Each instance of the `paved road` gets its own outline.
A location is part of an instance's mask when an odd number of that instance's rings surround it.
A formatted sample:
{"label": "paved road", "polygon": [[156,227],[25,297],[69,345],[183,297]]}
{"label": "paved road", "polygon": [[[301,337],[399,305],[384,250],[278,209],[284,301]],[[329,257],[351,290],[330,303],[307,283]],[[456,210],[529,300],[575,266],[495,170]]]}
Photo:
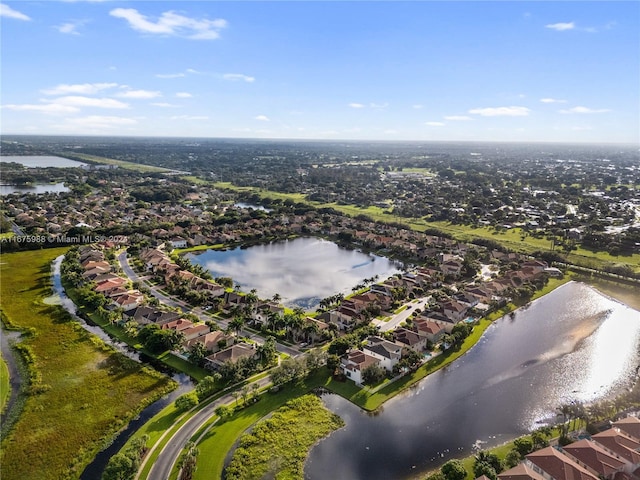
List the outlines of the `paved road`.
{"label": "paved road", "polygon": [[374,320],[372,323],[379,326],[382,332],[393,330],[401,323],[407,320],[413,313],[417,309],[424,310],[424,307],[430,302],[431,296],[422,298],[417,303],[409,302],[405,304],[408,308],[393,316],[390,320],[386,321]]}
{"label": "paved road", "polygon": [[[193,308],[186,302],[164,294],[155,286],[148,283],[144,278],[139,276],[131,267],[128,261],[127,252],[122,252],[118,257],[120,265],[124,272],[130,280],[143,284],[149,289],[152,295],[165,305],[182,309],[184,312],[194,314],[202,321],[209,321],[213,320],[223,328],[227,328],[229,321],[218,317],[214,318],[208,315],[199,307]],[[278,352],[287,354],[292,357],[296,357],[302,353],[295,348],[276,342],[276,348]],[[255,341],[258,344],[264,344],[264,338],[252,332],[245,330],[241,330],[240,335]]]}
{"label": "paved road", "polygon": [[[160,453],[153,465],[147,478],[149,480],[167,480],[173,467],[186,445],[207,420],[208,420],[215,414],[215,410],[218,406],[235,401],[235,398],[230,392],[205,407],[190,418],[171,438]],[[266,377],[253,382],[261,388],[267,385],[271,382],[270,377]]]}

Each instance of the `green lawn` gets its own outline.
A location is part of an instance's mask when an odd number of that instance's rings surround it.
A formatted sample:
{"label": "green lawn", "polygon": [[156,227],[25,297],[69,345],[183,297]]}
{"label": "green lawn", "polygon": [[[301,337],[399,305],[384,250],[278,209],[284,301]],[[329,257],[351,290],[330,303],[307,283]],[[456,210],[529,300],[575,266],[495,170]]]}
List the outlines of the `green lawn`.
{"label": "green lawn", "polygon": [[[239,191],[255,193],[264,198],[287,200],[306,203],[318,208],[329,207],[350,216],[365,215],[377,221],[402,223],[417,231],[423,231],[429,228],[435,228],[452,236],[459,241],[468,242],[480,238],[495,240],[511,250],[524,253],[532,253],[536,251],[548,251],[551,247],[551,241],[544,238],[536,238],[526,234],[521,229],[517,228],[499,231],[489,227],[480,227],[476,228],[466,225],[456,225],[443,221],[428,221],[421,218],[406,218],[387,213],[387,209],[375,206],[365,207],[308,201],[304,194],[289,194],[270,191],[252,187],[241,187],[235,186],[230,182],[216,182],[215,187]],[[568,255],[568,261],[582,266],[598,269],[616,263],[632,265],[636,271],[640,271],[640,254],[613,256],[605,252],[595,252],[579,248]]]}
{"label": "green lawn", "polygon": [[173,170],[161,167],[143,164],[139,164],[132,162],[124,161],[91,155],[88,154],[74,153],[73,156],[92,162],[109,165],[115,165],[122,168],[139,172],[172,172]]}
{"label": "green lawn", "polygon": [[[268,393],[263,394],[259,402],[241,411],[223,423],[215,423],[219,420],[214,416],[209,421],[207,426],[213,426],[198,445],[199,450],[198,465],[194,480],[203,480],[211,478],[220,478],[226,455],[243,432],[257,421],[291,399],[307,393],[317,387],[323,387],[365,409],[372,411],[381,406],[384,402],[428,375],[449,364],[461,356],[473,346],[492,322],[518,307],[509,305],[491,315],[477,324],[472,333],[465,341],[459,350],[448,352],[431,360],[415,372],[383,387],[373,394],[367,389],[358,388],[352,381],[341,382],[334,379],[326,368],[322,368],[312,374],[300,384],[287,386],[276,394]],[[534,295],[533,300],[571,280],[571,276],[567,276],[563,279],[551,279],[546,287]],[[153,420],[158,425],[171,425],[173,412],[169,409],[164,410],[165,419],[160,415]],[[141,478],[147,478],[143,474]]]}
{"label": "green lawn", "polygon": [[289,401],[268,419],[257,424],[251,432],[243,435],[230,463],[225,472],[225,479],[236,480],[259,478],[298,479],[303,477],[304,462],[309,451],[316,442],[345,424],[340,418],[325,407],[319,397],[312,395],[306,395]]}
{"label": "green lawn", "polygon": [[4,412],[5,405],[11,393],[9,379],[9,373],[7,365],[4,359],[0,355],[0,412]]}
{"label": "green lawn", "polygon": [[87,315],[92,321],[103,329],[107,333],[150,357],[158,359],[161,362],[176,371],[185,373],[194,379],[198,381],[210,374],[208,371],[189,362],[167,351],[158,355],[144,348],[138,339],[127,334],[122,327],[113,324],[103,319],[97,314],[79,303],[75,290],[69,286],[65,284],[65,292],[69,297],[78,307],[78,312]]}
{"label": "green lawn", "polygon": [[[328,372],[324,368],[317,373],[309,377],[301,384],[284,387],[277,393],[266,393],[260,396],[260,401],[238,412],[224,422],[215,424],[206,434],[198,445],[199,453],[196,472],[193,480],[209,480],[213,478],[221,478],[225,457],[227,453],[245,430],[265,416],[283,405],[288,401],[304,395],[327,378]],[[210,422],[215,421],[217,417],[213,417]]]}
{"label": "green lawn", "polygon": [[22,412],[12,429],[2,441],[1,458],[3,480],[31,478],[42,480],[66,478],[77,478],[96,453],[109,443],[114,434],[122,428],[145,406],[176,386],[170,379],[123,356],[86,331],[59,306],[45,304],[42,300],[50,295],[50,263],[55,257],[66,252],[65,248],[2,254],[0,269],[0,305],[5,323],[10,327],[28,332],[28,337],[20,343],[19,347],[26,359],[31,382]]}

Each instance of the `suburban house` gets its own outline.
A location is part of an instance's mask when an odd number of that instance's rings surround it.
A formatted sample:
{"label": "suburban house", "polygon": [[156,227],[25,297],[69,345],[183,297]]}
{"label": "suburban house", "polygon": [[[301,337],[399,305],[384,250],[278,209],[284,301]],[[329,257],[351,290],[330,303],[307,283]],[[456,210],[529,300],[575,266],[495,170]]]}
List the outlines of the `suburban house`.
{"label": "suburban house", "polygon": [[413,320],[413,329],[420,334],[426,336],[427,340],[433,343],[437,343],[446,333],[445,324],[435,321],[419,317]]}
{"label": "suburban house", "polygon": [[584,439],[565,446],[561,451],[593,474],[601,478],[613,478],[618,473],[632,473],[633,471],[631,463],[614,454],[596,442]]}
{"label": "suburban house", "polygon": [[273,315],[284,315],[284,307],[274,302],[265,302],[257,306],[251,320],[257,325],[263,325],[267,323],[270,316]]}
{"label": "suburban house", "polygon": [[609,429],[592,436],[592,439],[631,463],[640,466],[640,439],[637,439],[629,435],[619,428],[613,427]]}
{"label": "suburban house", "polygon": [[134,309],[141,305],[144,302],[145,298],[143,294],[137,290],[132,290],[125,294],[119,296],[114,299],[114,303],[125,311],[129,311]]}
{"label": "suburban house", "polygon": [[370,336],[365,340],[365,344],[362,348],[363,352],[380,360],[380,365],[386,370],[390,372],[393,368],[401,359],[403,346],[400,344],[388,341],[382,338],[375,336]]}
{"label": "suburban house", "polygon": [[173,321],[174,321],[180,318],[180,314],[173,312],[166,312],[153,307],[143,306],[138,306],[137,308],[124,313],[124,315],[131,320],[135,321],[141,326],[148,324],[155,323],[159,325]]}
{"label": "suburban house", "polygon": [[457,323],[461,321],[465,318],[468,308],[468,307],[459,302],[455,300],[450,301],[445,303],[441,306],[444,315],[454,323]]}
{"label": "suburban house", "polygon": [[393,333],[395,342],[403,345],[419,353],[424,351],[426,348],[428,339],[426,335],[404,328],[397,328]]}
{"label": "suburban house", "polygon": [[357,320],[352,316],[348,315],[337,310],[332,310],[323,313],[316,318],[330,324],[333,324],[337,326],[339,330],[343,331],[347,331],[353,328]]}
{"label": "suburban house", "polygon": [[209,332],[191,339],[183,341],[182,348],[187,351],[190,351],[196,343],[200,343],[204,346],[206,350],[212,353],[215,353],[225,348],[233,342],[233,337],[225,334],[222,330],[217,330],[215,331]]}
{"label": "suburban house", "polygon": [[182,238],[175,238],[169,241],[169,243],[172,248],[176,249],[177,248],[186,248],[187,246],[187,240]]}
{"label": "suburban house", "polygon": [[629,416],[613,423],[612,426],[633,437],[640,440],[640,419],[633,416]]}
{"label": "suburban house", "polygon": [[216,370],[223,366],[225,363],[230,362],[234,363],[243,358],[250,358],[254,356],[256,352],[256,350],[247,344],[239,343],[211,355],[205,357],[205,367]]}
{"label": "suburban house", "polygon": [[510,469],[504,471],[498,475],[498,480],[550,480],[547,475],[546,477],[541,473],[539,473],[530,466],[523,462]]}
{"label": "suburban house", "polygon": [[178,331],[182,331],[190,328],[194,325],[191,321],[181,318],[165,323],[160,328],[164,330],[170,329]]}
{"label": "suburban house", "polygon": [[341,358],[340,367],[343,374],[348,378],[354,381],[357,385],[361,386],[363,383],[362,372],[368,367],[372,365],[376,365],[380,363],[379,359],[360,350],[351,350]]}
{"label": "suburban house", "polygon": [[184,336],[185,340],[190,340],[194,339],[211,331],[211,329],[208,325],[204,324],[194,324],[181,331]]}
{"label": "suburban house", "polygon": [[594,475],[554,447],[550,446],[528,454],[525,461],[538,473],[542,474],[546,478],[550,477],[557,480],[598,480],[598,476]]}
{"label": "suburban house", "polygon": [[547,447],[526,455],[525,460],[515,467],[498,474],[498,480],[638,480],[640,471],[640,439],[632,434],[640,434],[640,421],[635,417],[628,417],[612,424],[612,428],[561,447]]}

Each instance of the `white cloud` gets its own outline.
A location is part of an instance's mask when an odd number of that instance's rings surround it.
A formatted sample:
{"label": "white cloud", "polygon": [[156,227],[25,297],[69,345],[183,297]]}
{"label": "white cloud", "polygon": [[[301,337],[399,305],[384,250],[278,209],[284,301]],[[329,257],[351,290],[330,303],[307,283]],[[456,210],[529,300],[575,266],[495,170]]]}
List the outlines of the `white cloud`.
{"label": "white cloud", "polygon": [[140,13],[136,9],[126,8],[117,8],[110,11],[110,15],[114,17],[126,20],[133,29],[144,33],[174,36],[190,39],[199,40],[210,40],[219,38],[220,34],[219,31],[227,26],[227,22],[222,19],[208,20],[210,19],[196,19],[187,17],[176,13],[172,11],[168,11],[161,14],[157,21],[150,20],[147,16]]}
{"label": "white cloud", "polygon": [[569,109],[561,110],[560,109],[560,113],[565,114],[588,114],[603,113],[610,112],[610,109],[592,109],[587,107],[581,106],[577,106]]}
{"label": "white cloud", "polygon": [[228,73],[227,74],[223,74],[223,79],[233,81],[244,81],[250,83],[254,82],[255,78],[254,77],[242,74]]}
{"label": "white cloud", "polygon": [[348,105],[349,107],[358,109],[366,107],[365,106],[365,105],[358,103],[349,103]]}
{"label": "white cloud", "polygon": [[412,105],[412,108],[415,109],[422,109],[423,107],[423,105],[419,104],[416,104]]}
{"label": "white cloud", "polygon": [[118,87],[118,83],[86,83],[84,84],[60,84],[50,89],[42,90],[41,92],[47,95],[56,95],[79,94],[89,95],[97,93],[102,90]]}
{"label": "white cloud", "polygon": [[545,103],[549,103],[547,104],[554,103],[567,103],[567,101],[566,100],[550,98],[542,98],[541,97],[540,102]]}
{"label": "white cloud", "polygon": [[371,103],[368,105],[372,108],[377,109],[383,109],[387,107],[388,107],[389,104],[387,103],[379,104],[375,103]]}
{"label": "white cloud", "polygon": [[116,96],[121,98],[144,99],[148,99],[160,97],[162,96],[161,92],[157,91],[139,90],[128,90],[117,94]]}
{"label": "white cloud", "polygon": [[184,115],[180,115],[178,116],[173,116],[169,118],[172,120],[207,120],[210,118],[207,116],[200,116]]}
{"label": "white cloud", "polygon": [[259,115],[253,118],[256,120],[261,121],[265,121],[267,122],[271,120],[266,116],[264,115]]}
{"label": "white cloud", "polygon": [[71,106],[52,103],[48,104],[15,104],[3,105],[2,107],[10,110],[19,111],[34,111],[43,113],[48,114],[65,114],[78,112],[80,110],[78,108]]}
{"label": "white cloud", "polygon": [[173,78],[180,78],[185,77],[185,74],[183,73],[178,73],[176,74],[156,74],[155,76],[158,78],[164,78],[168,79]]}
{"label": "white cloud", "polygon": [[165,108],[175,108],[180,106],[178,105],[177,105],[165,102],[154,102],[156,103],[151,103],[152,106],[162,107]]}
{"label": "white cloud", "polygon": [[429,121],[431,122],[426,122],[425,125],[430,126],[438,127],[446,125],[445,124],[441,122]]}
{"label": "white cloud", "polygon": [[24,14],[20,12],[13,9],[5,4],[0,4],[0,17],[5,17],[20,20],[26,21],[30,21],[31,18]]}
{"label": "white cloud", "polygon": [[191,98],[193,95],[187,92],[177,92],[175,95],[176,97],[181,98]]}
{"label": "white cloud", "polygon": [[49,103],[74,107],[90,107],[112,109],[125,109],[129,108],[129,104],[110,98],[98,98],[79,96],[66,96],[57,98]]}
{"label": "white cloud", "polygon": [[574,22],[570,22],[564,23],[560,23],[548,24],[544,27],[558,31],[562,31],[571,30],[575,28],[575,26]]}
{"label": "white cloud", "polygon": [[59,25],[55,27],[60,33],[67,34],[76,35],[80,35],[78,28],[82,27],[86,22],[84,21],[78,21],[74,22],[70,22]]}
{"label": "white cloud", "polygon": [[452,121],[467,121],[472,120],[472,118],[468,116],[460,115],[453,115],[449,116],[447,116],[443,117],[447,120]]}
{"label": "white cloud", "polygon": [[530,112],[530,108],[519,106],[510,106],[508,107],[494,107],[478,108],[469,110],[468,113],[491,117],[494,116],[528,116]]}

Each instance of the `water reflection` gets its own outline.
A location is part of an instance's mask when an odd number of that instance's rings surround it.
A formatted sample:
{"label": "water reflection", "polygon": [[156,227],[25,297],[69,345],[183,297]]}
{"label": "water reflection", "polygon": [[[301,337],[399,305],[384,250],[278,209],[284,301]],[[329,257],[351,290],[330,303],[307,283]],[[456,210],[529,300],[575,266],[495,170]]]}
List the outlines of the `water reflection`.
{"label": "water reflection", "polygon": [[570,283],[533,303],[525,310],[497,321],[470,352],[447,368],[428,377],[411,389],[386,403],[384,412],[374,418],[364,414],[356,407],[336,395],[325,396],[326,405],[345,419],[347,426],[318,444],[312,451],[305,468],[305,479],[337,478],[355,480],[397,479],[435,468],[450,458],[470,454],[475,444],[490,447],[511,439],[535,428],[555,417],[556,407],[574,400],[586,402],[609,397],[627,388],[633,380],[639,360],[640,313],[605,297],[584,284]]}
{"label": "water reflection", "polygon": [[65,186],[63,182],[48,184],[35,184],[27,186],[7,185],[0,185],[0,196],[3,196],[13,194],[28,194],[55,193],[68,192],[69,188]]}
{"label": "water reflection", "polygon": [[338,293],[349,294],[352,288],[363,280],[377,275],[382,279],[397,273],[399,265],[385,258],[339,247],[336,243],[314,238],[298,238],[293,240],[226,251],[209,250],[201,254],[187,254],[190,260],[208,269],[214,277],[229,276],[245,290],[256,289],[260,298],[269,298],[277,293],[281,295],[285,304],[310,309],[316,306],[321,299]]}

